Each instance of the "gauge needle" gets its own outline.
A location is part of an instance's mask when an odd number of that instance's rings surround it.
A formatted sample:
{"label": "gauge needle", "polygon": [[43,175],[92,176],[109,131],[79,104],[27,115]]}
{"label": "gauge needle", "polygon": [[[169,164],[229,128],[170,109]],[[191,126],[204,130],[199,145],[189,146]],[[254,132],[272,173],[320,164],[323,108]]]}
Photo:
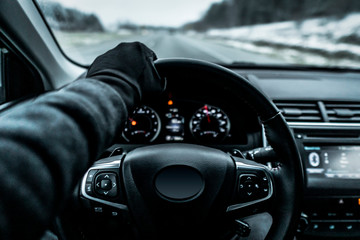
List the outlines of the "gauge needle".
{"label": "gauge needle", "polygon": [[208,123],[210,123],[211,122],[209,114],[208,107],[206,104],[204,107],[205,111],[206,109],[206,114]]}

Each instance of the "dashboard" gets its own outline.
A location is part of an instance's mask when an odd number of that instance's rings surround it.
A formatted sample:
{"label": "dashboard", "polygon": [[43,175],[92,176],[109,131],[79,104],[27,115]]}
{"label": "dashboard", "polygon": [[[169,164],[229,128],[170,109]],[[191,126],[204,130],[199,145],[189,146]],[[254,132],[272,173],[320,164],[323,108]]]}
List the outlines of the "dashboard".
{"label": "dashboard", "polygon": [[[297,239],[356,239],[360,234],[360,89],[360,74],[355,72],[337,71],[312,71],[242,69],[237,71],[269,96],[285,117],[294,135],[303,162],[305,182],[303,209],[297,235]],[[158,98],[147,101],[147,105],[136,106],[124,127],[122,133],[114,147],[128,151],[140,145],[174,142],[193,143],[212,146],[230,152],[238,150],[243,152],[268,145],[260,122],[255,112],[236,95],[232,95],[221,83],[221,79],[213,79],[209,76],[201,79],[195,75],[186,77],[183,81],[168,79],[168,91]],[[216,94],[206,87],[209,80],[220,83]]]}
{"label": "dashboard", "polygon": [[[302,211],[296,238],[301,240],[324,239],[359,239],[360,233],[360,90],[360,73],[356,72],[305,69],[301,70],[259,69],[232,69],[243,76],[269,97],[282,113],[293,133],[302,160],[304,179],[304,197],[301,207]],[[158,97],[145,100],[146,105],[140,105],[133,109],[116,142],[107,152],[107,157],[117,149],[121,149],[121,153],[129,151],[140,146],[170,142],[191,143],[206,145],[234,154],[238,152],[246,153],[254,149],[267,147],[268,145],[261,123],[256,113],[243,101],[239,95],[231,91],[221,83],[221,79],[215,79],[211,76],[197,76],[195,72],[192,76],[169,76],[167,91]],[[209,82],[218,88],[207,88]],[[265,220],[259,220],[263,225]]]}

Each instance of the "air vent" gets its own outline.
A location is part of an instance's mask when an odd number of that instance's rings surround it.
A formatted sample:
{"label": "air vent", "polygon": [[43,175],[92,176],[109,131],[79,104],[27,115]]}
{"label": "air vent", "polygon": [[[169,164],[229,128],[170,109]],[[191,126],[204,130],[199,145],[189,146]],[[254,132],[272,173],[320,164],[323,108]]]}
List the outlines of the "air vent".
{"label": "air vent", "polygon": [[343,103],[335,102],[337,103],[329,102],[325,104],[326,112],[328,116],[329,122],[353,122],[360,123],[360,102],[358,103],[351,102]]}
{"label": "air vent", "polygon": [[323,120],[317,102],[292,102],[276,101],[275,104],[282,113],[285,118],[288,122],[322,122]]}

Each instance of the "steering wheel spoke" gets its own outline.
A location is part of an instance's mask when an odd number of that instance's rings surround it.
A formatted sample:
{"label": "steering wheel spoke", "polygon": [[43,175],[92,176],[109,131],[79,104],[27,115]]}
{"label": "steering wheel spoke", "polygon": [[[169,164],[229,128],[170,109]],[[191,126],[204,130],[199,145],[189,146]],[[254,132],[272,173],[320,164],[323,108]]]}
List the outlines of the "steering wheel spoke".
{"label": "steering wheel spoke", "polygon": [[236,181],[234,195],[230,205],[229,205],[226,212],[234,212],[237,214],[246,215],[250,215],[254,213],[260,212],[266,209],[268,201],[272,198],[274,190],[274,184],[272,179],[272,175],[269,169],[264,165],[248,160],[236,157],[234,157],[236,165]]}

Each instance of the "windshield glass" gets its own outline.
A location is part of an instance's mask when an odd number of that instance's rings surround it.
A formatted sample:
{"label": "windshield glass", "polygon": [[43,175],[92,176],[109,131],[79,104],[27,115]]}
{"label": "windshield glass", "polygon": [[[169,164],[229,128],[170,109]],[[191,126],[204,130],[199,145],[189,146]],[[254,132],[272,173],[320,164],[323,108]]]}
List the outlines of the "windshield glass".
{"label": "windshield glass", "polygon": [[180,57],[200,59],[222,64],[301,65],[360,68],[360,0],[291,0],[129,0],[53,0],[38,0],[37,2],[57,40],[66,55],[76,62],[86,65],[90,64],[95,57],[122,42],[138,41],[142,42],[155,51],[159,58]]}

